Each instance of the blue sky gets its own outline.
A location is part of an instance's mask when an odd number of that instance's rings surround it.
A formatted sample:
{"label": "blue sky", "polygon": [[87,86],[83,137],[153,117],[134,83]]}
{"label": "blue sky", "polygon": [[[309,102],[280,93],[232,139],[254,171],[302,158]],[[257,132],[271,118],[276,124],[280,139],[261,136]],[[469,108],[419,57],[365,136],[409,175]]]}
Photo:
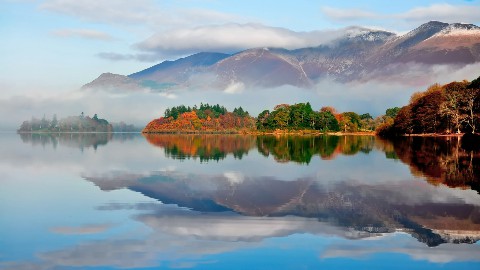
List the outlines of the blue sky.
{"label": "blue sky", "polygon": [[0,121],[0,130],[16,130],[22,121],[35,117],[58,115],[60,118],[82,112],[90,116],[96,113],[111,121],[124,121],[142,126],[151,119],[161,116],[166,108],[183,104],[192,106],[201,103],[219,103],[231,110],[235,107],[242,106],[254,115],[277,104],[288,103],[309,102],[318,109],[323,106],[334,106],[340,111],[370,112],[373,116],[383,114],[386,108],[405,105],[413,92],[422,91],[435,82],[441,83],[478,77],[479,63],[460,68],[439,66],[426,73],[421,67],[413,67],[394,82],[388,81],[368,81],[347,85],[326,80],[309,90],[286,86],[273,89],[246,89],[240,93],[231,94],[227,91],[195,91],[188,89],[178,89],[173,93],[137,92],[133,93],[89,92],[80,90],[81,86],[93,80],[105,72],[127,75],[144,69],[166,60],[172,60],[201,51],[234,53],[248,48],[261,47],[281,47],[290,49],[319,45],[342,35],[348,26],[360,26],[403,34],[431,20],[480,24],[480,0],[416,1],[382,1],[376,0],[338,1],[322,1],[302,0],[292,1],[174,0],[144,0],[0,0],[0,50],[2,54],[0,64],[0,114],[11,116]]}
{"label": "blue sky", "polygon": [[[167,59],[173,59],[198,50],[232,51],[236,49],[222,42],[230,37],[221,36],[226,32],[237,37],[230,42],[247,41],[239,45],[239,49],[250,45],[249,33],[257,31],[262,34],[278,30],[289,30],[295,34],[299,32],[320,31],[332,31],[353,25],[379,28],[402,33],[430,20],[438,20],[448,22],[463,22],[479,24],[480,20],[479,1],[381,1],[374,0],[348,1],[313,1],[309,0],[287,1],[249,1],[202,0],[161,1],[147,0],[136,1],[120,0],[47,0],[41,1],[9,0],[0,2],[0,25],[2,60],[0,64],[0,85],[2,89],[1,98],[20,94],[39,95],[69,91],[80,87],[104,72],[109,72],[127,75]],[[193,31],[209,31],[216,26],[216,46],[210,47],[206,44],[195,45]],[[178,37],[180,35],[191,35],[192,39]],[[151,42],[150,46],[145,45],[146,40]],[[245,30],[244,25],[253,25]],[[253,42],[251,46],[262,44]]]}

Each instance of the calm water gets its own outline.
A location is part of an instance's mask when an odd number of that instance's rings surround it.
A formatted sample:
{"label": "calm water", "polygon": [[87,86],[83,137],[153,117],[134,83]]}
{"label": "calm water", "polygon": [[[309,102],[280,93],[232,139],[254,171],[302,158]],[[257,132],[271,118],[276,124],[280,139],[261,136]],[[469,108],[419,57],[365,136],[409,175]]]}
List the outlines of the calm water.
{"label": "calm water", "polygon": [[134,134],[65,134],[54,136],[0,134],[0,231],[0,269],[163,269],[180,268],[215,269],[480,269],[480,179],[480,152],[464,151],[456,138],[449,139],[413,138],[392,143],[369,137],[283,137],[163,135],[145,137]]}

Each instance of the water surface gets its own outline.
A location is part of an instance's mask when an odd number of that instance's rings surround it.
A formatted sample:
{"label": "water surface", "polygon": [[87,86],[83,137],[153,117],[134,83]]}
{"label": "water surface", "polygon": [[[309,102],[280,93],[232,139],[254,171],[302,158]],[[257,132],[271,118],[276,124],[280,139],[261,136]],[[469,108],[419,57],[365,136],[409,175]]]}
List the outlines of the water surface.
{"label": "water surface", "polygon": [[145,137],[138,134],[0,134],[0,167],[2,173],[0,195],[0,269],[162,269],[183,268],[206,269],[368,269],[374,268],[404,269],[478,269],[480,265],[480,198],[479,191],[480,153],[463,150],[457,138],[410,138],[389,142],[369,136],[319,136],[315,137],[216,135],[149,135]]}

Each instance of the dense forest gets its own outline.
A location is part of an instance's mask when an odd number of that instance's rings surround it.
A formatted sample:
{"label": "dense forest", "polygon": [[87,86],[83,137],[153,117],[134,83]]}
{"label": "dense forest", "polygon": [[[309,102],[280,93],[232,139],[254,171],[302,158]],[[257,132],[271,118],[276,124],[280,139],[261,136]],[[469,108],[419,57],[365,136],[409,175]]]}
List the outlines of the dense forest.
{"label": "dense forest", "polygon": [[273,111],[265,110],[258,115],[256,124],[257,130],[262,131],[287,130],[291,131],[300,130],[313,130],[323,132],[336,132],[340,131],[345,132],[373,131],[380,124],[384,122],[384,116],[378,117],[374,119],[369,113],[361,114],[361,115],[354,112],[347,112],[339,113],[334,107],[323,107],[318,111],[314,111],[309,102],[305,103],[300,103],[292,105],[286,104],[282,104],[275,106]]}
{"label": "dense forest", "polygon": [[199,106],[187,107],[182,105],[166,109],[163,117],[151,121],[143,130],[144,133],[179,132],[230,132],[235,133],[245,131],[249,131],[255,128],[255,119],[249,115],[248,111],[244,111],[242,107],[236,108],[230,113],[224,106],[216,105],[202,104]]}
{"label": "dense forest", "polygon": [[48,119],[44,116],[40,119],[34,117],[29,121],[24,121],[18,130],[18,132],[112,132],[113,130],[112,126],[107,120],[99,118],[96,113],[93,117],[87,116],[86,117],[83,112],[78,116],[71,116],[58,120],[56,115],[53,115],[52,119]]}
{"label": "dense forest", "polygon": [[395,136],[409,134],[418,134],[433,133],[437,134],[466,133],[477,133],[480,126],[480,77],[470,82],[466,81],[458,82],[452,82],[445,85],[435,84],[429,87],[426,91],[414,93],[411,98],[409,104],[401,108],[393,119],[378,127],[377,132],[380,136]]}
{"label": "dense forest", "polygon": [[258,115],[256,126],[258,130],[278,130],[276,129],[284,130],[288,129],[291,130],[299,130],[306,129],[326,131],[340,131],[338,119],[337,121],[332,110],[322,110],[319,112],[313,111],[312,106],[308,103],[300,103],[292,105],[282,104],[275,106],[273,111],[265,110]]}
{"label": "dense forest", "polygon": [[282,104],[275,106],[272,111],[266,110],[262,111],[256,118],[251,117],[248,112],[243,110],[242,107],[236,108],[232,112],[228,112],[224,106],[216,105],[202,104],[199,106],[188,107],[184,105],[166,109],[163,117],[154,120],[149,123],[143,131],[144,133],[179,132],[246,132],[306,131],[329,132],[357,132],[361,131],[372,132],[380,125],[386,122],[388,118],[393,118],[399,108],[391,108],[386,111],[386,115],[374,118],[368,113],[360,115],[354,112],[347,112],[339,113],[332,107],[322,107],[319,111],[314,111],[309,102],[290,105],[288,104]]}

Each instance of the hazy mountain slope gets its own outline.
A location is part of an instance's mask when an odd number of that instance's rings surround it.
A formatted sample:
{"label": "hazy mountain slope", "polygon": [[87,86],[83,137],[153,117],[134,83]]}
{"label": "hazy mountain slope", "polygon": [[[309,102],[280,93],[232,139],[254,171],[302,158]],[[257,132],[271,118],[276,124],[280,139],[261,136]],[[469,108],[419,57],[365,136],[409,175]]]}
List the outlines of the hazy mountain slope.
{"label": "hazy mountain slope", "polygon": [[173,61],[165,61],[146,69],[130,75],[128,77],[138,80],[149,80],[166,83],[176,83],[174,84],[182,83],[188,80],[191,75],[203,71],[205,67],[211,66],[221,60],[230,56],[231,55],[220,53],[214,53],[203,52]]}

